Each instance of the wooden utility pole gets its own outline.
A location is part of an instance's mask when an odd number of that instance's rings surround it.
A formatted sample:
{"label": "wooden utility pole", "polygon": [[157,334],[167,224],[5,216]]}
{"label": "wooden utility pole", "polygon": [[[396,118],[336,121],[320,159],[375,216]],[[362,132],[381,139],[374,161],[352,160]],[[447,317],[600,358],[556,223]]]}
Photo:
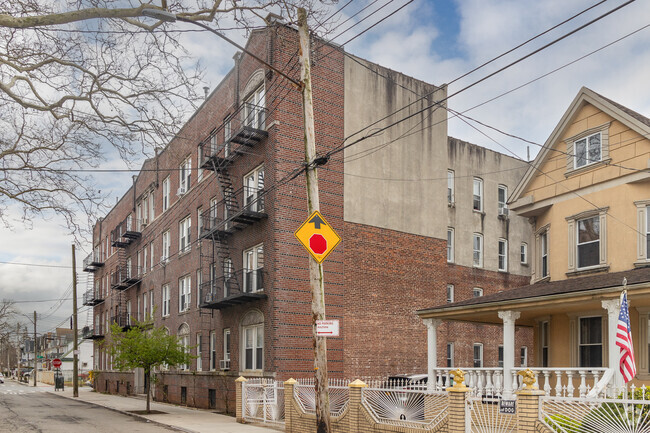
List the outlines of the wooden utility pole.
{"label": "wooden utility pole", "polygon": [[[309,261],[309,273],[312,296],[312,317],[314,357],[316,412],[317,433],[330,433],[330,415],[328,387],[327,356],[326,338],[317,335],[316,320],[325,320],[325,310],[323,266],[310,256]],[[313,105],[310,64],[310,42],[306,10],[298,7],[298,29],[300,41],[300,51],[302,94],[304,112],[305,144],[305,163],[307,164],[306,177],[308,205],[308,215],[320,209],[318,179],[316,168],[311,166],[316,156]]]}
{"label": "wooden utility pole", "polygon": [[72,248],[72,278],[73,284],[72,284],[73,318],[73,397],[79,397],[78,382],[78,335],[77,330],[78,326],[77,317],[77,282],[76,275],[75,252],[75,246],[73,243]]}
{"label": "wooden utility pole", "polygon": [[33,324],[34,326],[34,342],[33,340],[34,348],[34,360],[33,379],[34,377],[33,386],[36,387],[37,385],[37,376],[38,366],[37,361],[38,363],[37,356],[37,339],[36,341],[37,335],[37,314],[35,310],[34,312]]}

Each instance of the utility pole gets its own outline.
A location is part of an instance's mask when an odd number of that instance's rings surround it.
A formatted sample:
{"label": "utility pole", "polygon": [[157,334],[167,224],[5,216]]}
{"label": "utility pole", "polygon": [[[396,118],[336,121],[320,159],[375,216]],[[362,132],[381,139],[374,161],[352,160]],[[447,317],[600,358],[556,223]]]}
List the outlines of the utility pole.
{"label": "utility pole", "polygon": [[34,380],[33,386],[36,387],[37,385],[37,373],[38,369],[37,358],[37,342],[36,338],[37,332],[37,315],[36,311],[33,312],[34,316],[33,320],[34,328],[34,366],[33,374]]}
{"label": "utility pole", "polygon": [[[327,355],[326,338],[317,335],[316,320],[325,320],[325,310],[323,266],[310,256],[309,261],[309,274],[312,297],[312,305],[315,387],[317,433],[330,433],[330,410],[328,388]],[[308,214],[311,215],[315,211],[320,211],[318,179],[316,168],[311,166],[316,156],[315,143],[315,134],[310,64],[310,44],[306,10],[298,7],[298,28],[300,44],[301,77],[304,114],[305,139],[305,163],[307,164],[306,177],[308,205]]]}
{"label": "utility pole", "polygon": [[73,308],[73,397],[79,397],[78,382],[78,338],[77,329],[78,325],[77,318],[77,282],[76,275],[75,252],[75,245],[72,243],[72,274],[73,282],[72,286]]}

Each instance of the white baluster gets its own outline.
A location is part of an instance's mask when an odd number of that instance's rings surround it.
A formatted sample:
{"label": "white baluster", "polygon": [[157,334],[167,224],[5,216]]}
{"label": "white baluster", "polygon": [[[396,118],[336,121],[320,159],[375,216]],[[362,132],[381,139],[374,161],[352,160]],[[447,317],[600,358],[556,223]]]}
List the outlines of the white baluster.
{"label": "white baluster", "polygon": [[573,394],[575,389],[573,385],[573,378],[574,372],[569,370],[568,372],[567,370],[567,396],[573,397]]}
{"label": "white baluster", "polygon": [[601,373],[597,370],[593,370],[592,372],[593,380],[593,384],[592,388],[598,387],[597,386],[599,379],[599,373]]}
{"label": "white baluster", "polygon": [[519,387],[518,378],[519,377],[516,370],[514,368],[511,373],[512,375],[512,388],[511,390],[513,394],[517,391]]}
{"label": "white baluster", "polygon": [[478,370],[476,376],[476,387],[479,394],[480,395],[482,395],[484,390],[484,371]]}
{"label": "white baluster", "polygon": [[542,373],[544,373],[544,391],[547,395],[551,395],[551,370],[543,370]]}
{"label": "white baluster", "polygon": [[562,396],[562,371],[556,369],[555,373],[556,377],[555,396],[559,397]]}
{"label": "white baluster", "polygon": [[586,381],[586,376],[587,372],[584,370],[579,370],[580,379],[579,392],[579,396],[583,398],[586,394],[586,388],[587,390]]}
{"label": "white baluster", "polygon": [[493,372],[491,371],[486,371],[486,390],[487,394],[491,395],[495,395],[495,391],[493,383]]}

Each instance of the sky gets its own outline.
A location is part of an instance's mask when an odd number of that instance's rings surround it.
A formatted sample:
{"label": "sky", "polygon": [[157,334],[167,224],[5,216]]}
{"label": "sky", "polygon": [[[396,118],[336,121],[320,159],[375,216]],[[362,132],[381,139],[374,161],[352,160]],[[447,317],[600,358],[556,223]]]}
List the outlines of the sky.
{"label": "sky", "polygon": [[[448,135],[526,160],[529,151],[532,159],[540,148],[496,131],[502,131],[542,145],[583,85],[646,116],[650,116],[650,26],[650,1],[638,0],[500,73],[466,89],[479,80],[624,3],[612,0],[605,1],[582,15],[464,78],[456,79],[476,67],[599,2],[595,0],[415,0],[410,3],[406,0],[355,0],[317,30],[331,29],[324,37],[341,44],[367,28],[371,29],[344,46],[348,52],[435,85],[449,84],[449,107],[493,128],[449,116]],[[55,217],[25,227],[18,220],[12,229],[0,226],[0,298],[13,299],[24,314],[31,315],[35,309],[39,314],[39,332],[60,325],[67,326],[71,308],[71,301],[59,302],[71,286],[71,239]],[[183,34],[182,45],[206,68],[203,85],[213,89],[233,65],[232,57],[236,50],[210,33],[194,32]],[[112,198],[121,197],[131,183],[131,172],[97,176],[98,186]],[[87,287],[88,275],[81,271],[81,261],[90,251],[89,245],[82,245],[77,254],[78,292],[80,297]],[[338,33],[383,6],[381,10],[343,34]],[[243,44],[246,36],[229,30],[228,36]],[[81,309],[80,327],[91,319],[86,309]],[[123,161],[111,160],[105,165],[112,168],[125,167]],[[372,25],[407,3],[405,7],[377,25]],[[330,8],[332,14],[347,2],[341,0]],[[41,266],[24,266],[2,262],[37,264]],[[366,11],[353,15],[369,4]]]}

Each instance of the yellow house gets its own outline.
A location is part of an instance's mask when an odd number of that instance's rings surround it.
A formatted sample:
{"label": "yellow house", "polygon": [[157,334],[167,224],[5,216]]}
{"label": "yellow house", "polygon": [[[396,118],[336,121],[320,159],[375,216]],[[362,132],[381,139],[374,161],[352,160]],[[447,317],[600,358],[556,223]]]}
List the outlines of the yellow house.
{"label": "yellow house", "polygon": [[531,285],[487,296],[417,311],[429,328],[429,379],[435,381],[436,364],[435,329],[442,319],[487,323],[503,323],[504,366],[503,385],[505,390],[517,387],[512,373],[515,369],[514,336],[516,326],[534,327],[535,344],[529,361],[544,388],[560,390],[556,376],[564,376],[563,387],[573,380],[576,388],[592,386],[605,376],[617,385],[623,380],[618,372],[619,349],[613,344],[620,306],[619,297],[623,287],[627,287],[637,367],[637,380],[650,384],[650,366],[648,358],[650,347],[649,321],[650,309],[650,119],[586,88],[582,88],[571,104],[509,199],[510,210],[530,219],[534,234],[528,245],[522,247],[521,260],[529,263],[532,272]]}

